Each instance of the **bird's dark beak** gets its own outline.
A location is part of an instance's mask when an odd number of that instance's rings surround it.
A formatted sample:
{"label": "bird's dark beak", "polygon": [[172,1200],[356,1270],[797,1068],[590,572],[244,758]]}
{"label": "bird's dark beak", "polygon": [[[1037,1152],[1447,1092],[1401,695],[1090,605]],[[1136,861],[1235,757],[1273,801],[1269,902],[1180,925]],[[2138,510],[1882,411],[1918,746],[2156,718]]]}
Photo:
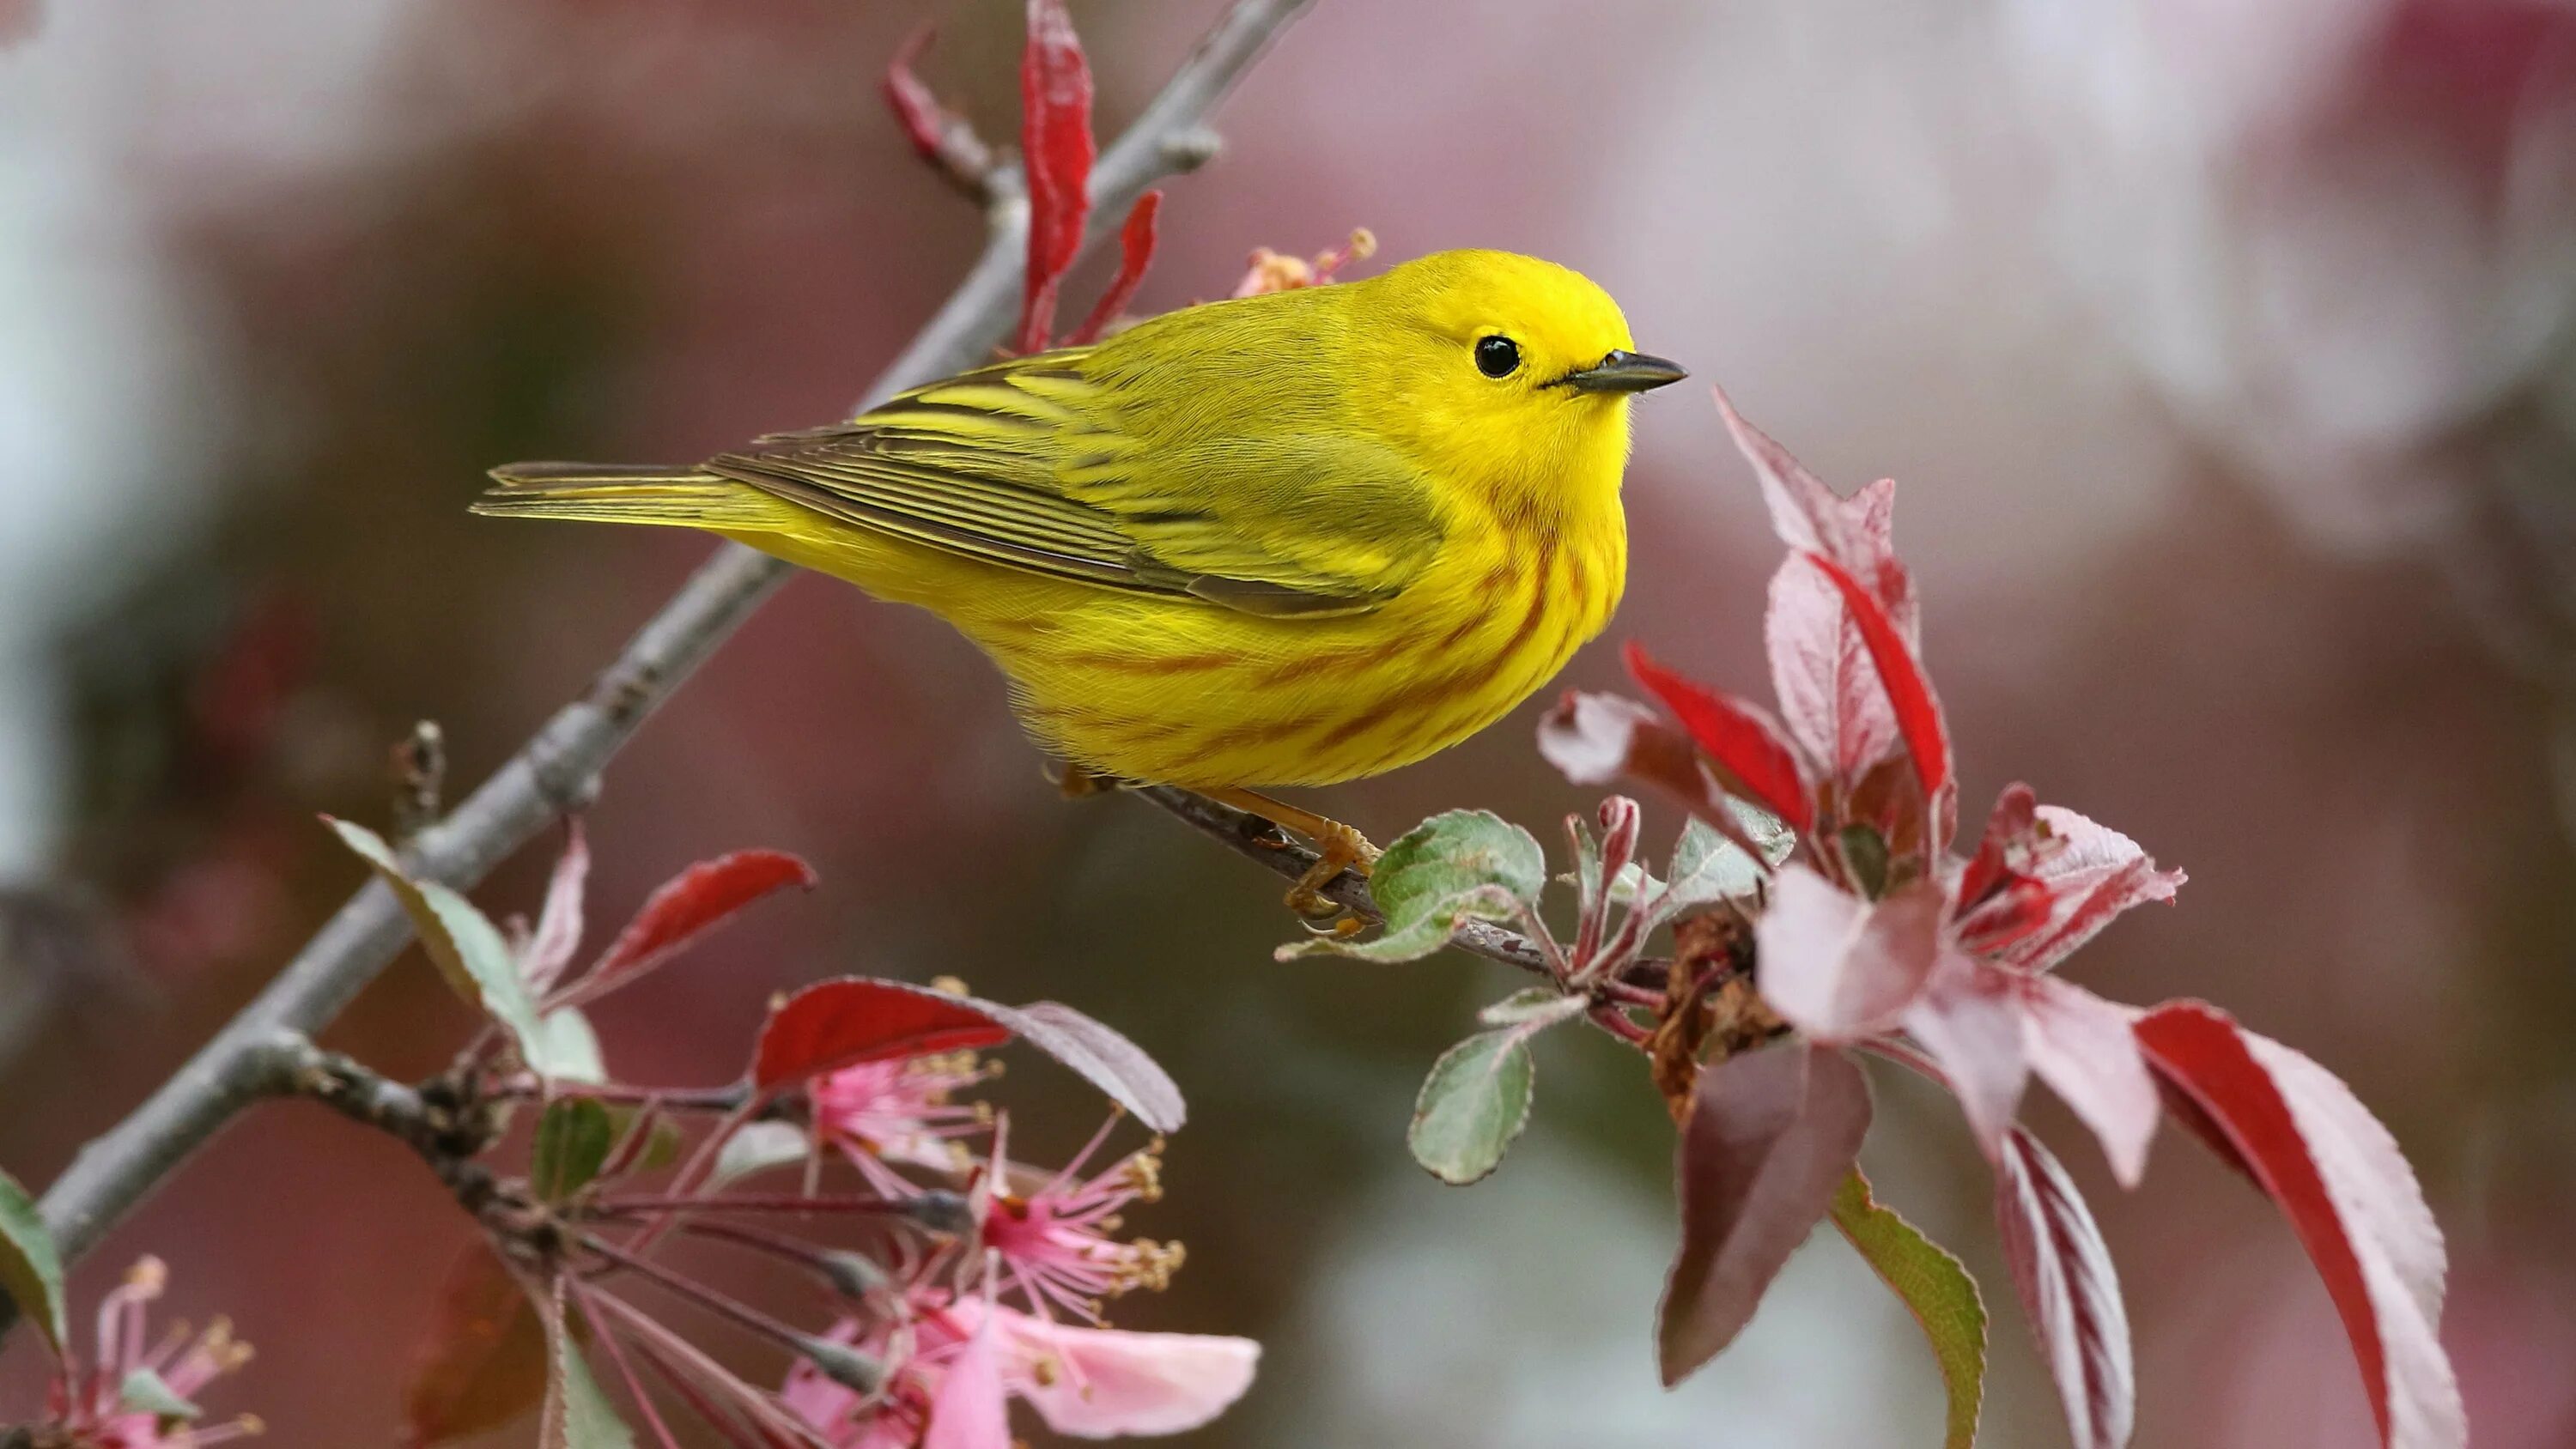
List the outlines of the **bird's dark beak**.
{"label": "bird's dark beak", "polygon": [[1689,375],[1680,366],[1663,358],[1614,349],[1605,355],[1599,363],[1571,372],[1562,381],[1574,388],[1585,392],[1635,393],[1653,389],[1682,380]]}

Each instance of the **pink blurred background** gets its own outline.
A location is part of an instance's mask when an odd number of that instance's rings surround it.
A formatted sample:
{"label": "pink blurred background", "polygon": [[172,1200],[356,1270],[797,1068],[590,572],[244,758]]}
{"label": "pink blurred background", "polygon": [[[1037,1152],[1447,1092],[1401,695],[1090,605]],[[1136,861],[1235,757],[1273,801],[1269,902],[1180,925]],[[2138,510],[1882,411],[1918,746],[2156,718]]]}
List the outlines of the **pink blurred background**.
{"label": "pink blurred background", "polygon": [[[2449,1339],[2487,1449],[2576,1444],[2576,896],[2576,8],[2562,0],[2057,0],[1318,4],[1223,111],[1224,157],[1171,191],[1146,311],[1223,294],[1255,244],[1313,252],[1368,224],[1394,259],[1457,244],[1520,248],[1580,267],[1622,299],[1642,347],[1681,359],[1843,488],[1890,473],[1972,802],[2013,778],[2131,833],[2192,883],[2079,958],[2078,979],[2123,1000],[2204,994],[2342,1072],[2397,1132],[2452,1239]],[[705,549],[688,537],[495,523],[464,514],[486,465],[525,456],[680,459],[837,414],[934,306],[980,243],[979,221],[909,156],[875,95],[885,56],[927,14],[943,27],[925,75],[998,135],[1010,132],[1016,5],[532,0],[87,0],[14,7],[0,72],[0,1164],[40,1184],[202,1041],[359,877],[310,812],[381,818],[383,749],[419,716],[444,723],[462,783],[478,779],[605,660]],[[1443,1190],[1406,1161],[1401,1135],[1418,1075],[1505,974],[1480,963],[1272,965],[1279,885],[1128,801],[1060,802],[978,655],[934,621],[801,578],[657,719],[614,767],[594,818],[596,922],[690,859],[750,843],[803,852],[826,878],[602,1011],[612,1064],[643,1081],[729,1077],[771,990],[832,973],[961,974],[992,996],[1060,996],[1125,1028],[1175,1071],[1195,1110],[1141,1231],[1189,1242],[1189,1268],[1123,1323],[1254,1334],[1270,1346],[1260,1383],[1203,1445],[1930,1444],[1941,1388],[1908,1319],[1837,1243],[1811,1245],[1736,1350],[1675,1395],[1655,1388],[1647,1325],[1670,1236],[1664,1117],[1633,1063],[1599,1040],[1550,1042],[1534,1126],[1493,1181]],[[231,1313],[262,1355],[209,1404],[256,1409],[288,1446],[390,1443],[404,1370],[463,1222],[402,1149],[294,1105],[261,1108],[192,1164],[75,1275],[84,1305],[144,1250],[171,1261],[176,1313]],[[2361,1389],[2324,1294],[2269,1208],[2171,1134],[2135,1195],[2046,1117],[2096,1204],[2131,1296],[2145,1443],[2299,1449],[2369,1440]],[[1613,629],[1710,678],[1760,691],[1759,606],[1776,548],[1707,401],[1685,387],[1640,406],[1630,596]],[[1983,1170],[1949,1106],[1889,1077],[1867,1160],[1883,1194],[1970,1260],[1997,1311],[1987,1443],[2064,1442],[1993,1247]],[[1586,805],[1530,748],[1531,709],[1443,758],[1318,801],[1384,840],[1433,809],[1486,805],[1536,827]],[[415,956],[366,994],[328,1040],[399,1076],[443,1066],[467,1019]],[[1113,127],[1151,92],[1216,6],[1077,4]],[[39,1365],[23,1334],[0,1359],[0,1418],[29,1402]],[[533,904],[540,850],[481,893],[496,910]],[[1616,683],[1608,640],[1566,682]]]}

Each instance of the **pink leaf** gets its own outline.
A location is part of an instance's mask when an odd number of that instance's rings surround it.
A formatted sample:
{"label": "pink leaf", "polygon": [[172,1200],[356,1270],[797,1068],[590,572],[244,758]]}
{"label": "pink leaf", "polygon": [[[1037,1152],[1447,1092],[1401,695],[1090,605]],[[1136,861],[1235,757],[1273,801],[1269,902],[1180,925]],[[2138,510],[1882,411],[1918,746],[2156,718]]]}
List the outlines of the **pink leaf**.
{"label": "pink leaf", "polygon": [[2048,971],[2133,905],[2170,900],[2186,877],[2180,871],[2158,871],[2153,862],[2131,838],[2058,806],[2039,806],[2037,820],[2060,845],[2034,864],[2030,873],[2048,890],[2052,902],[2047,926],[2005,948],[2004,960],[2029,971]]}
{"label": "pink leaf", "polygon": [[2130,1027],[2134,1012],[2051,975],[2022,979],[2024,1049],[2033,1072],[2047,1083],[2097,1135],[2116,1177],[2124,1187],[2134,1188],[2142,1178],[2148,1147],[2159,1117],[2158,1091]]}
{"label": "pink leaf", "polygon": [[1048,1366],[1048,1373],[1014,1385],[1055,1433],[1087,1438],[1176,1434],[1197,1428],[1215,1419],[1248,1389],[1257,1368],[1260,1344],[1240,1337],[1098,1329],[1055,1323],[1010,1309],[992,1309],[994,1329],[1016,1343],[1019,1359]]}
{"label": "pink leaf", "polygon": [[1877,599],[1840,565],[1818,553],[1808,556],[1837,587],[1869,652],[1934,815],[1932,846],[1936,852],[1945,848],[1955,804],[1949,802],[1952,788],[1950,750],[1939,704],[1911,646],[1901,636]]}
{"label": "pink leaf", "polygon": [[1902,748],[1902,736],[1863,639],[1851,622],[1839,591],[1805,553],[1791,554],[1772,577],[1765,620],[1766,651],[1785,723],[1793,738],[1836,780],[1847,785]]}
{"label": "pink leaf", "polygon": [[1910,645],[1918,640],[1918,611],[1908,576],[1897,557],[1892,536],[1893,481],[1881,479],[1849,499],[1841,498],[1806,469],[1777,442],[1745,422],[1721,389],[1711,390],[1736,446],[1756,472],[1777,534],[1793,552],[1822,552],[1864,583]]}
{"label": "pink leaf", "polygon": [[1012,1449],[998,1348],[991,1332],[977,1330],[948,1362],[930,1404],[928,1421],[920,1449]]}
{"label": "pink leaf", "polygon": [[1610,785],[1635,772],[1633,761],[1640,751],[1654,748],[1640,739],[1658,731],[1670,741],[1665,751],[1691,763],[1690,775],[1697,773],[1693,747],[1652,710],[1622,696],[1569,690],[1541,720],[1537,741],[1540,754],[1577,785]]}
{"label": "pink leaf", "polygon": [[1654,785],[1673,795],[1726,840],[1758,863],[1770,857],[1747,837],[1695,744],[1649,708],[1619,696],[1569,691],[1541,721],[1538,740],[1540,753],[1576,784],[1601,785],[1632,779]]}
{"label": "pink leaf", "polygon": [[863,1062],[994,1046],[1009,1039],[1011,1030],[988,1015],[979,1003],[903,983],[859,978],[843,978],[808,986],[775,1008],[759,1034],[752,1070],[753,1084],[764,1093]]}
{"label": "pink leaf", "polygon": [[2233,1147],[2236,1156],[2291,1221],[2344,1321],[2383,1440],[2391,1449],[2453,1449],[2466,1443],[2466,1424],[2455,1376],[2437,1335],[2447,1265],[2441,1235],[2410,1169],[2388,1133],[2333,1074],[2292,1049],[2240,1027],[2222,1011],[2185,1000],[2157,1006],[2136,1023],[2135,1031],[2156,1074],[2193,1100]]}
{"label": "pink leaf", "polygon": [[914,72],[914,66],[927,51],[934,37],[934,26],[925,21],[904,40],[890,60],[883,84],[885,97],[905,135],[920,157],[936,160],[951,116]]}
{"label": "pink leaf", "polygon": [[1880,760],[1895,756],[1902,748],[1901,734],[1862,639],[1850,624],[1838,590],[1804,554],[1791,555],[1773,575],[1765,619],[1765,642],[1775,689],[1787,729],[1830,778],[1849,786]]}
{"label": "pink leaf", "polygon": [[1811,787],[1795,751],[1778,724],[1757,707],[1709,689],[1654,662],[1641,646],[1631,641],[1624,649],[1630,674],[1666,704],[1700,748],[1743,785],[1750,798],[1802,832],[1810,828],[1814,817]]}
{"label": "pink leaf", "polygon": [[1068,345],[1087,345],[1097,340],[1106,328],[1129,303],[1139,286],[1156,247],[1156,223],[1163,194],[1158,190],[1147,190],[1138,200],[1121,229],[1121,265],[1114,279],[1080,327],[1067,340]]}
{"label": "pink leaf", "polygon": [[1775,874],[1768,904],[1755,924],[1757,983],[1763,997],[1782,1018],[1814,1040],[1830,1043],[1854,1041],[1892,1028],[1921,993],[1938,953],[1943,895],[1935,882],[1920,880],[1873,903],[1851,895],[1806,866],[1791,863]]}
{"label": "pink leaf", "polygon": [[1018,1009],[970,997],[969,1004],[1086,1079],[1136,1115],[1147,1127],[1164,1132],[1177,1131],[1184,1123],[1187,1111],[1176,1083],[1150,1056],[1123,1034],[1069,1006],[1054,1002],[1037,1002]]}
{"label": "pink leaf", "polygon": [[1667,1387],[1676,1384],[1725,1347],[1750,1320],[1767,1286],[1828,1208],[1841,1179],[1853,1166],[1871,1114],[1867,1086],[1857,1066],[1837,1050],[1791,1040],[1728,1058],[1700,1073],[1677,1153],[1682,1240],[1658,1314],[1660,1372]]}
{"label": "pink leaf", "polygon": [[2028,1076],[2020,980],[2011,972],[1953,950],[1942,952],[1924,992],[1904,1017],[1904,1027],[1938,1063],[1956,1094],[1979,1145],[1990,1159],[2001,1153],[2004,1135],[2015,1119]]}
{"label": "pink leaf", "polygon": [[2125,1309],[2109,1253],[2082,1198],[2055,1159],[2028,1133],[2016,1127],[2009,1134],[1997,1163],[1997,1217],[2008,1264],[2038,1346],[2060,1389],[2075,1449],[2120,1449],[2130,1438],[2134,1420],[2134,1368]]}
{"label": "pink leaf", "polygon": [[1023,353],[1043,350],[1049,343],[1058,286],[1079,252],[1089,212],[1088,181],[1095,154],[1091,125],[1092,83],[1089,69],[1063,0],[1027,0],[1027,42],[1021,66],[1022,147],[1030,211],[1025,288],[1017,349]]}
{"label": "pink leaf", "polygon": [[818,882],[812,868],[796,856],[769,850],[745,850],[693,865],[657,889],[578,987],[583,997],[595,996],[613,984],[621,985],[664,963],[709,930],[763,896],[791,884],[810,889]]}
{"label": "pink leaf", "polygon": [[578,949],[584,925],[583,916],[584,895],[590,860],[579,819],[567,819],[567,841],[552,873],[540,916],[521,962],[522,973],[534,993],[542,994],[561,974]]}

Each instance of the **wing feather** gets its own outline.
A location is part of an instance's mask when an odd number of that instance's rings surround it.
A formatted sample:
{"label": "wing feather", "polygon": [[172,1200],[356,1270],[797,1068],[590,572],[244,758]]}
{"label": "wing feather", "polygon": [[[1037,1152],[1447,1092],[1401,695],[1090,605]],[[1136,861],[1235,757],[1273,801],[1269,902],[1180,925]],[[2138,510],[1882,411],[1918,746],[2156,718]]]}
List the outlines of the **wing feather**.
{"label": "wing feather", "polygon": [[1168,409],[1126,406],[1123,387],[1103,384],[1084,370],[1086,349],[1001,362],[906,393],[842,425],[771,435],[709,462],[706,469],[856,526],[989,562],[1136,592],[1189,597],[1267,617],[1316,617],[1372,610],[1400,591],[1436,550],[1442,534],[1420,471],[1382,444],[1319,431],[1274,431],[1279,420],[1258,417],[1238,436],[1156,437]]}

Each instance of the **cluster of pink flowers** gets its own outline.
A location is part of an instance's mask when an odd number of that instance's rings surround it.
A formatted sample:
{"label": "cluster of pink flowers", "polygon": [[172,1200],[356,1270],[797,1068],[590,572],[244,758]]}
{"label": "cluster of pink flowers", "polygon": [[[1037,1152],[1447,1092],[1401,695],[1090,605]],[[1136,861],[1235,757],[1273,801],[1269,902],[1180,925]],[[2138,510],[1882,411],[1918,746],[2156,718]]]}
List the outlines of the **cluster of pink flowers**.
{"label": "cluster of pink flowers", "polygon": [[[790,1410],[841,1449],[1009,1449],[1008,1401],[1022,1399],[1056,1432],[1086,1437],[1169,1434],[1197,1427],[1216,1417],[1250,1386],[1260,1345],[1241,1337],[1120,1331],[1103,1325],[1104,1300],[1138,1288],[1161,1290],[1183,1261],[1181,1244],[1118,1238],[1125,1208],[1160,1198],[1161,1139],[1084,1175],[1124,1115],[1116,1112],[1064,1168],[1047,1175],[1009,1158],[1007,1117],[960,1106],[952,1093],[985,1077],[965,1053],[857,1065],[815,1080],[810,1091],[814,1130],[888,1196],[919,1197],[930,1191],[896,1164],[950,1179],[962,1166],[968,1228],[948,1251],[928,1255],[824,1335],[886,1366],[884,1382],[870,1391],[834,1378],[809,1358],[791,1369],[782,1398]],[[959,1137],[989,1126],[982,1155],[969,1155]]]}
{"label": "cluster of pink flowers", "polygon": [[214,1424],[201,1423],[193,1397],[212,1382],[241,1368],[252,1356],[252,1346],[233,1337],[229,1321],[217,1317],[200,1333],[175,1323],[156,1340],[147,1335],[147,1307],[164,1293],[169,1273],[161,1260],[147,1256],[100,1302],[94,1360],[84,1368],[68,1344],[62,1346],[36,1442],[73,1449],[202,1449],[261,1432],[261,1422],[250,1414]]}

